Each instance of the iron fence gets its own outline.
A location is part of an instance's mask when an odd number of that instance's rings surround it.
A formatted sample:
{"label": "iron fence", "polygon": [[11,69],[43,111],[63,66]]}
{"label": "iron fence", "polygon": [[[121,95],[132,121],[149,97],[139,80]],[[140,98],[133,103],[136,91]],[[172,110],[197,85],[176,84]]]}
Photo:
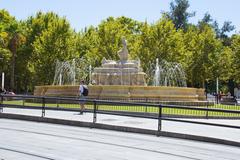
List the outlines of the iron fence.
{"label": "iron fence", "polygon": [[14,95],[10,95],[0,94],[0,111],[3,112],[5,107],[23,108],[34,109],[38,109],[42,111],[41,117],[45,117],[46,110],[60,110],[80,112],[80,102],[84,101],[86,108],[85,112],[89,112],[93,113],[93,118],[92,123],[97,123],[97,114],[107,114],[123,116],[139,117],[141,118],[158,119],[158,130],[160,133],[162,126],[162,120],[171,121],[175,121],[187,123],[201,124],[208,125],[240,129],[240,126],[226,125],[213,123],[199,122],[191,120],[192,119],[187,120],[179,119],[180,118],[228,118],[232,119],[235,118],[240,118],[240,106],[234,105],[227,105],[215,104],[207,102],[203,103],[206,105],[197,105],[196,101],[193,105],[184,105],[185,102],[181,102],[173,104],[165,103],[152,103],[130,102],[122,102],[103,100],[96,100],[88,99],[84,100],[77,98],[68,98],[36,96]]}

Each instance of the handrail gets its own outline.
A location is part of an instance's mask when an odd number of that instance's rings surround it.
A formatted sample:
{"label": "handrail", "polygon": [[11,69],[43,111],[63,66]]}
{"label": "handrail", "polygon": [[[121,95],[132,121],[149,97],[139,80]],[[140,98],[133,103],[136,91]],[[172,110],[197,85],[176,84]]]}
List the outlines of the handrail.
{"label": "handrail", "polygon": [[[21,95],[12,95],[0,94],[0,97],[2,101],[4,97],[10,98],[21,98],[25,100],[26,99],[33,99],[31,98],[39,99],[42,104],[42,113],[41,117],[43,117],[44,118],[46,110],[46,105],[47,100],[74,101],[80,102],[84,101],[92,104],[93,106],[92,112],[93,114],[93,123],[96,123],[97,119],[97,113],[106,114],[111,114],[111,113],[107,111],[99,110],[97,106],[98,105],[117,105],[138,106],[148,106],[158,108],[158,113],[156,113],[156,118],[145,115],[138,116],[129,114],[130,115],[118,113],[117,115],[122,116],[129,116],[145,118],[158,119],[158,130],[157,128],[158,134],[159,136],[162,129],[162,120],[179,122],[197,124],[214,126],[232,128],[236,129],[240,129],[240,126],[236,126],[223,124],[211,123],[192,121],[180,119],[169,118],[163,117],[163,110],[164,108],[177,109],[182,109],[199,111],[214,112],[229,113],[240,114],[240,111],[236,110],[219,109],[213,108],[208,108],[196,107],[177,105],[162,104],[144,103],[127,102],[99,100],[93,99],[95,100],[89,100],[91,99],[84,100],[77,98],[52,97],[43,96]],[[4,106],[1,100],[0,108],[6,107]],[[63,110],[68,110],[67,108]],[[113,112],[112,114],[115,115]],[[40,105],[38,108],[39,109]]]}
{"label": "handrail", "polygon": [[160,104],[146,103],[141,103],[129,102],[113,101],[100,100],[94,99],[95,100],[89,99],[84,100],[77,98],[79,99],[73,98],[56,97],[40,96],[34,96],[30,95],[32,96],[24,95],[13,95],[5,94],[1,94],[1,96],[6,97],[17,97],[27,99],[33,99],[31,98],[43,99],[41,98],[50,99],[65,100],[72,101],[77,101],[81,102],[82,101],[86,102],[90,102],[94,103],[96,100],[97,104],[114,104],[121,105],[138,106],[145,106],[145,105],[153,107],[158,107],[159,105]]}
{"label": "handrail", "polygon": [[26,99],[33,99],[31,98],[41,99],[42,101],[43,97],[46,101],[47,99],[52,100],[50,99],[64,101],[64,100],[69,101],[74,101],[83,102],[81,101],[87,102],[99,104],[104,105],[113,105],[111,104],[118,105],[137,106],[147,106],[159,108],[159,104],[162,108],[183,109],[191,110],[204,111],[214,112],[231,113],[240,114],[240,111],[236,110],[219,109],[213,108],[209,108],[195,107],[178,105],[162,104],[144,103],[130,102],[112,101],[101,100],[93,99],[95,100],[89,99],[84,100],[77,98],[79,99],[73,98],[55,97],[42,96],[22,95],[16,95],[0,94],[0,96],[7,97],[18,97]]}

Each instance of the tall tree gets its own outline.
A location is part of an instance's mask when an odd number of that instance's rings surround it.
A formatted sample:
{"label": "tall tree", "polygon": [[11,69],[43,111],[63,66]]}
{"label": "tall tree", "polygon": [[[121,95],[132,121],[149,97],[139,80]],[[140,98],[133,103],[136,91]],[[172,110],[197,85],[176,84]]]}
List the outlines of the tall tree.
{"label": "tall tree", "polygon": [[232,77],[236,83],[237,82],[239,85],[240,81],[240,69],[239,71],[240,65],[240,57],[239,59],[240,55],[240,35],[238,34],[239,35],[235,35],[232,37],[232,41],[231,48],[233,52],[233,77]]}
{"label": "tall tree", "polygon": [[210,14],[208,12],[206,13],[205,13],[203,18],[197,23],[199,24],[197,24],[200,29],[203,28],[204,28],[205,25],[208,25],[214,28],[214,23],[216,22],[213,22],[213,20]]}
{"label": "tall tree", "polygon": [[23,34],[22,35],[21,30],[19,26],[17,25],[19,24],[14,24],[10,29],[9,31],[10,35],[9,46],[9,50],[10,50],[12,54],[11,61],[11,70],[10,83],[10,87],[13,91],[15,88],[15,72],[16,62],[17,50],[20,45],[25,42],[25,38]]}
{"label": "tall tree", "polygon": [[[8,46],[9,39],[9,35],[6,29],[8,28],[10,24],[14,21],[14,17],[10,16],[10,14],[5,10],[0,10],[0,57],[4,59],[1,60],[5,60],[5,61],[9,59],[10,55],[11,54],[9,49]],[[2,62],[1,69],[5,68],[4,67]]]}
{"label": "tall tree", "polygon": [[209,25],[210,26],[215,30],[217,38],[221,39],[223,43],[224,46],[229,46],[231,45],[231,41],[229,35],[227,35],[235,29],[235,26],[231,24],[233,23],[230,21],[224,21],[223,25],[220,29],[218,22],[215,20],[213,20],[213,19],[209,13],[205,13],[205,14],[203,18],[203,19],[198,22],[198,27],[200,28],[205,25]]}
{"label": "tall tree", "polygon": [[187,8],[188,9],[190,5],[188,1],[189,0],[175,0],[170,3],[170,12],[166,12],[165,15],[172,20],[174,24],[177,29],[181,29],[179,28],[186,30],[188,23],[188,19],[194,16],[195,16],[195,12],[187,12]]}
{"label": "tall tree", "polygon": [[4,10],[1,10],[0,13],[1,25],[0,23],[1,29],[1,35],[5,35],[6,36],[1,36],[2,44],[9,50],[11,54],[11,58],[10,67],[11,68],[10,75],[10,89],[14,90],[15,88],[15,67],[16,61],[15,61],[17,54],[17,50],[21,44],[25,42],[25,37],[23,36],[21,27],[19,22],[15,20],[15,18],[10,16],[8,12]]}
{"label": "tall tree", "polygon": [[218,56],[221,52],[221,42],[215,38],[215,34],[213,29],[208,25],[206,25],[200,29],[194,26],[193,26],[185,33],[184,38],[186,49],[187,50],[184,57],[183,56],[185,62],[187,63],[187,67],[186,70],[188,78],[188,82],[190,86],[199,87],[205,87],[205,81],[210,79],[217,78],[212,76],[215,71],[216,73],[216,70],[211,70],[211,66],[217,62],[217,58]]}
{"label": "tall tree", "polygon": [[[183,44],[182,37],[183,31],[180,29],[177,31],[174,26],[174,25],[171,20],[164,18],[163,18],[154,24],[150,25],[149,26],[146,22],[143,26],[141,32],[142,32],[141,36],[140,47],[139,52],[138,52],[136,57],[139,57],[142,63],[143,70],[148,74],[146,75],[151,76],[153,73],[156,62],[156,58],[160,59],[159,60],[159,61],[164,60],[172,62],[180,62],[180,58],[184,52],[184,48],[182,48]],[[151,83],[151,77],[146,77],[148,78],[148,82]]]}
{"label": "tall tree", "polygon": [[51,84],[53,81],[55,70],[55,63],[57,59],[61,61],[70,60],[77,56],[76,47],[76,34],[70,27],[70,25],[65,18],[62,18],[55,14],[51,12],[45,14],[39,13],[35,19],[34,17],[31,21],[33,22],[33,27],[35,24],[37,28],[33,28],[37,30],[40,28],[41,32],[37,34],[39,34],[35,39],[32,45],[33,49],[32,63],[33,63],[35,75],[35,81],[39,84]]}
{"label": "tall tree", "polygon": [[137,35],[140,34],[140,29],[141,23],[138,22],[130,18],[124,17],[112,18],[114,17],[110,17],[100,23],[98,27],[98,32],[100,40],[99,53],[104,57],[108,59],[119,59],[117,52],[122,46],[121,42],[121,38],[124,37],[127,39],[129,45],[128,46],[129,51],[130,55],[135,53],[136,49],[131,47],[134,46],[134,45]]}

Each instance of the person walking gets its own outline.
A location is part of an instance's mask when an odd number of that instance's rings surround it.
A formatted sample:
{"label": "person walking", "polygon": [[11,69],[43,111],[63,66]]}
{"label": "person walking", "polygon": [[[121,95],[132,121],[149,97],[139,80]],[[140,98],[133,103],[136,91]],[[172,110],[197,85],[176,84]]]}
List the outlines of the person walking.
{"label": "person walking", "polygon": [[82,115],[85,108],[85,103],[86,97],[88,94],[88,89],[83,80],[81,80],[79,88],[80,103],[80,114]]}

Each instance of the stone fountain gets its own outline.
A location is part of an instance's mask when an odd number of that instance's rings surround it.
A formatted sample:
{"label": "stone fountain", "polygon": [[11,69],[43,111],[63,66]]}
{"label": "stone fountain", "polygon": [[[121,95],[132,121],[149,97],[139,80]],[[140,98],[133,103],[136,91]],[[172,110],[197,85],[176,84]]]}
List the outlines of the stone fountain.
{"label": "stone fountain", "polygon": [[[88,98],[96,99],[111,100],[122,100],[150,102],[169,101],[181,101],[198,102],[206,99],[205,98],[204,89],[181,87],[157,86],[146,86],[145,78],[146,74],[141,69],[139,60],[129,60],[126,40],[123,37],[122,41],[123,47],[118,53],[120,60],[118,61],[111,60],[107,60],[103,58],[101,66],[94,69],[90,78],[93,85],[88,86],[89,90],[89,94]],[[36,86],[34,91],[34,95],[41,96],[77,96],[78,92],[79,86],[73,85],[65,85],[59,86],[53,85],[51,86]]]}
{"label": "stone fountain", "polygon": [[128,60],[128,52],[126,40],[123,37],[122,40],[123,47],[118,53],[120,60],[118,61],[110,60],[106,60],[104,57],[102,61],[102,66],[100,67],[95,68],[92,74],[92,80],[93,84],[98,85],[146,85],[145,78],[146,75],[142,70],[140,66],[140,60]]}

